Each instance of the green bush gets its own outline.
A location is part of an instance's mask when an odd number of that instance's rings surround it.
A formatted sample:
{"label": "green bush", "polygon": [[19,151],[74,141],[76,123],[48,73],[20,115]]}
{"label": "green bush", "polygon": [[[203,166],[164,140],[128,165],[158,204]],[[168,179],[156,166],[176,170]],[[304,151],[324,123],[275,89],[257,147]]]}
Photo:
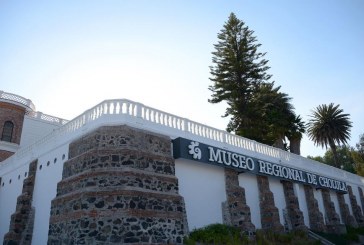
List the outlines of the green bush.
{"label": "green bush", "polygon": [[242,234],[239,229],[234,227],[221,224],[213,224],[207,226],[203,228],[193,230],[190,234],[189,237],[184,239],[184,243],[188,245],[192,245],[196,244],[196,242],[204,244],[214,244],[233,245],[248,244],[248,238]]}
{"label": "green bush", "polygon": [[209,245],[242,245],[247,244],[270,245],[292,244],[297,245],[314,245],[321,243],[318,241],[311,241],[308,237],[306,232],[302,231],[296,231],[288,233],[276,233],[267,231],[257,230],[255,240],[249,240],[247,236],[243,235],[239,229],[235,227],[219,224],[213,224],[202,228],[193,230],[190,234],[189,237],[184,239],[184,244],[189,245],[196,245],[196,243],[200,244]]}

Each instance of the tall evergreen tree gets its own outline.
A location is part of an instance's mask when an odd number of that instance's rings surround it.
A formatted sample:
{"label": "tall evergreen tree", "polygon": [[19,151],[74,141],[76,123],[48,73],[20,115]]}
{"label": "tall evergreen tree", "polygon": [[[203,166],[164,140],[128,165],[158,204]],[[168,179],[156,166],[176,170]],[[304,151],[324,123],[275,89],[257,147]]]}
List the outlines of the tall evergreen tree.
{"label": "tall evergreen tree", "polygon": [[[230,120],[227,127],[228,131],[260,142],[278,147],[283,149],[285,137],[289,134],[289,130],[294,128],[294,122],[297,118],[290,103],[291,98],[286,94],[279,91],[281,87],[274,87],[274,82],[269,82],[271,75],[266,72],[271,68],[267,65],[268,60],[264,59],[265,53],[259,52],[258,48],[262,45],[258,43],[253,31],[248,28],[243,21],[239,20],[232,12],[218,35],[218,43],[214,45],[215,49],[212,60],[213,65],[209,67],[211,75],[210,80],[214,83],[209,88],[212,93],[211,99],[208,101],[212,103],[227,102],[227,108],[224,116],[230,116]],[[302,135],[302,130],[297,132]]]}
{"label": "tall evergreen tree", "polygon": [[352,124],[349,118],[349,114],[345,114],[342,109],[339,109],[339,105],[335,106],[332,102],[328,105],[323,104],[319,106],[313,111],[310,119],[308,125],[308,135],[310,139],[314,141],[315,144],[324,147],[330,146],[334,157],[335,167],[340,167],[337,150],[337,145],[340,145],[340,143],[346,144],[348,139],[350,138],[350,131]]}
{"label": "tall evergreen tree", "polygon": [[271,76],[265,72],[270,68],[267,65],[267,60],[263,59],[265,53],[261,53],[257,50],[260,45],[256,43],[256,38],[253,34],[253,31],[248,28],[245,23],[237,18],[234,13],[231,13],[228,20],[221,31],[218,35],[219,42],[214,45],[216,51],[212,52],[213,56],[212,60],[213,64],[210,68],[210,72],[212,76],[210,79],[214,84],[208,88],[212,91],[212,98],[209,102],[214,103],[218,103],[222,101],[227,101],[228,107],[224,116],[232,116],[231,122],[228,127],[228,131],[235,131],[237,124],[233,122],[239,118],[238,111],[244,110],[247,106],[253,94],[261,83],[268,81]]}

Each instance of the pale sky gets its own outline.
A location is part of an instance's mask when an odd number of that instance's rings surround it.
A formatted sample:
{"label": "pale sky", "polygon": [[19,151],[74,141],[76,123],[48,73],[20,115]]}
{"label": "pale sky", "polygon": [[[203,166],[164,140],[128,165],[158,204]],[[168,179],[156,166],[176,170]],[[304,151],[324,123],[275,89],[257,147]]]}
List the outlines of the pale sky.
{"label": "pale sky", "polygon": [[[208,86],[212,84],[209,80],[213,46],[217,41],[217,34],[222,28],[230,13],[233,12],[253,30],[261,46],[259,51],[266,52],[273,81],[282,86],[281,91],[289,94],[298,114],[306,121],[312,109],[321,104],[338,103],[345,113],[349,113],[353,124],[350,145],[355,145],[364,130],[364,85],[362,73],[364,69],[364,0],[329,0],[231,1],[207,0],[203,1],[109,0],[64,0],[38,1],[0,0],[0,90],[17,94],[32,100],[38,111],[70,120],[104,100],[124,98],[140,102],[146,105],[220,129],[225,129],[228,119],[220,118],[225,110],[225,104],[211,104],[207,102],[211,95]],[[324,149],[317,147],[305,137],[302,144],[301,155],[323,155]]]}

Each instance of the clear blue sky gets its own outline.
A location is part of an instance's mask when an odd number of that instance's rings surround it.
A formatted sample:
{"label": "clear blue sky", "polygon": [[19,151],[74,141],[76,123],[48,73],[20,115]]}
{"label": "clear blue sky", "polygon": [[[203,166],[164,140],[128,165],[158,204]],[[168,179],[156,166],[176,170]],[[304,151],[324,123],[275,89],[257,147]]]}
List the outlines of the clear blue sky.
{"label": "clear blue sky", "polygon": [[[353,126],[350,144],[355,146],[360,134],[364,133],[364,84],[363,79],[364,61],[364,0],[354,0],[256,1],[222,1],[208,0],[204,1],[108,0],[85,0],[33,1],[1,0],[0,5],[0,90],[17,94],[32,100],[38,111],[67,119],[71,119],[105,99],[126,98],[221,129],[225,128],[227,120],[220,117],[224,112],[226,106],[210,104],[206,101],[212,94],[208,91],[213,44],[217,42],[217,34],[232,11],[254,31],[261,46],[260,51],[267,52],[271,73],[276,84],[282,86],[282,91],[289,94],[298,114],[307,120],[311,110],[321,104],[335,103],[351,115]],[[302,156],[322,154],[324,150],[315,146],[305,137],[302,146]]]}

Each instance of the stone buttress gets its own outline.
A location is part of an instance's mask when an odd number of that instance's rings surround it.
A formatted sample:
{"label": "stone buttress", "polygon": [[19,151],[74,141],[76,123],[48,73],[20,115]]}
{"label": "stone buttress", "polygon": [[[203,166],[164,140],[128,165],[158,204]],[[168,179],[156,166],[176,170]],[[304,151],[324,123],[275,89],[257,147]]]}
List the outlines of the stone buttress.
{"label": "stone buttress", "polygon": [[277,232],[284,232],[284,228],[282,224],[280,222],[279,211],[274,202],[274,196],[270,189],[268,177],[264,176],[261,176],[257,175],[257,179],[259,194],[260,209],[262,229]]}
{"label": "stone buttress", "polygon": [[358,226],[363,227],[364,225],[364,219],[362,211],[360,206],[358,205],[357,200],[354,194],[353,193],[352,187],[348,185],[347,188],[348,188],[348,192],[350,201],[354,216],[357,222]]}
{"label": "stone buttress", "polygon": [[281,180],[281,184],[282,182],[285,197],[287,213],[290,220],[291,225],[293,230],[302,230],[306,231],[308,229],[307,228],[304,223],[304,217],[302,211],[300,210],[299,203],[297,196],[295,195],[294,188],[294,183],[290,181]]}
{"label": "stone buttress", "polygon": [[324,232],[328,231],[325,225],[323,215],[319,210],[318,203],[314,196],[313,190],[313,186],[304,185],[304,188],[307,206],[308,213],[309,219],[310,229],[314,231]]}
{"label": "stone buttress", "polygon": [[32,206],[33,196],[35,182],[37,167],[37,159],[36,161],[31,162],[29,166],[28,177],[24,179],[23,184],[22,192],[20,196],[18,196],[16,206],[16,210],[14,214],[12,214],[10,224],[9,232],[5,234],[3,245],[12,244],[20,244],[24,245],[31,244],[33,231],[34,221],[34,214],[35,210]]}
{"label": "stone buttress", "polygon": [[342,222],[346,225],[348,225],[354,227],[358,227],[358,225],[355,219],[350,213],[349,207],[347,203],[345,201],[344,194],[342,193],[340,193],[336,192],[340,211],[342,219]]}
{"label": "stone buttress", "polygon": [[364,198],[363,191],[361,187],[358,187],[358,190],[360,199],[361,205],[363,207],[362,211],[364,215],[364,209],[363,211],[364,207]]}
{"label": "stone buttress", "polygon": [[251,221],[251,214],[250,209],[246,202],[245,190],[243,187],[239,186],[238,173],[237,171],[231,169],[225,168],[225,188],[227,199],[227,201],[223,202],[222,205],[224,221],[225,224],[234,226],[240,228],[243,232],[249,236],[255,235],[255,227]]}
{"label": "stone buttress", "polygon": [[340,218],[338,214],[336,212],[334,203],[331,201],[330,192],[328,189],[321,189],[322,198],[325,211],[326,219],[326,224],[327,230],[329,233],[333,233],[338,234],[343,233],[342,231],[342,227],[340,224]]}
{"label": "stone buttress", "polygon": [[75,141],[70,144],[69,159],[64,166],[62,179],[57,188],[57,197],[52,201],[49,231],[48,244],[181,244],[188,230],[184,200],[178,193],[178,181],[175,175],[175,167],[171,152],[171,140],[167,137],[136,129],[126,126],[111,126],[100,128]]}

